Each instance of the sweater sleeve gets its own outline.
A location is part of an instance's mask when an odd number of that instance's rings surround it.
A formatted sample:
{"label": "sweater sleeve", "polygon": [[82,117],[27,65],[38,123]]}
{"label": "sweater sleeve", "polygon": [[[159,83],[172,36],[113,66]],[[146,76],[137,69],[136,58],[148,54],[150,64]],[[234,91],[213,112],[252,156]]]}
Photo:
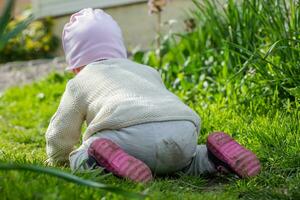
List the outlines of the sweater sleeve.
{"label": "sweater sleeve", "polygon": [[73,149],[75,144],[79,142],[81,133],[81,127],[84,121],[84,115],[80,113],[79,109],[77,107],[77,101],[74,94],[70,86],[70,82],[69,82],[63,95],[59,106],[55,114],[51,119],[49,126],[46,133],[46,152],[48,158],[46,162],[51,165],[55,163],[60,164],[64,164],[68,163],[68,158],[70,153]]}

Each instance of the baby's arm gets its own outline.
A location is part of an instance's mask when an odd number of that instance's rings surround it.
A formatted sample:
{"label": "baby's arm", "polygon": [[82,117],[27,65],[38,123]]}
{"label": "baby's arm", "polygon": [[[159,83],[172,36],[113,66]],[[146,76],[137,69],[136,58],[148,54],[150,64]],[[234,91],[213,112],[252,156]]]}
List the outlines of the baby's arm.
{"label": "baby's arm", "polygon": [[48,129],[46,133],[46,150],[48,158],[47,161],[50,164],[58,163],[59,164],[64,164],[68,163],[68,157],[70,153],[73,149],[75,144],[79,141],[81,133],[81,127],[84,120],[84,116],[80,113],[78,108],[77,108],[75,95],[70,86],[71,85],[69,82],[63,95],[59,106],[57,111],[52,118],[49,125]]}

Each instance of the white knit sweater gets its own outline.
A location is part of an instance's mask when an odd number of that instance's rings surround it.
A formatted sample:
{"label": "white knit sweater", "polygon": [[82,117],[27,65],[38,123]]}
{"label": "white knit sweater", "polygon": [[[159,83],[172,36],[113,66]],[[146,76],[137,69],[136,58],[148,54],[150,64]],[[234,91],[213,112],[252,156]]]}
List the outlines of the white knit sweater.
{"label": "white knit sweater", "polygon": [[159,74],[156,70],[150,67],[136,63],[126,59],[112,59],[98,62],[87,65],[81,72],[68,82],[66,89],[62,97],[58,110],[52,118],[46,134],[46,149],[48,157],[48,162],[52,163],[57,162],[68,162],[68,156],[80,139],[81,133],[81,126],[86,120],[87,128],[83,136],[83,140],[85,140],[95,133],[107,129],[118,129],[143,123],[151,122],[177,120],[187,120],[193,122],[199,129],[200,120],[199,116],[191,109],[179,100],[179,98],[167,90],[163,83]]}

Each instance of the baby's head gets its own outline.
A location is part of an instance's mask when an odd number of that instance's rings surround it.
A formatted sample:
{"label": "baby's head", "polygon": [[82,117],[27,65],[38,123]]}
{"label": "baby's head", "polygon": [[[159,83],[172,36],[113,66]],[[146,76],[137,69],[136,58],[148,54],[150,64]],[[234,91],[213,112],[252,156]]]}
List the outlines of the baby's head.
{"label": "baby's head", "polygon": [[67,70],[74,71],[72,72],[77,73],[86,65],[99,60],[115,58],[125,58],[127,57],[125,45],[124,46],[121,29],[111,16],[99,9],[94,9],[88,8],[80,11],[74,14],[70,17],[70,21],[65,25],[63,30],[62,39],[63,47],[68,65]]}

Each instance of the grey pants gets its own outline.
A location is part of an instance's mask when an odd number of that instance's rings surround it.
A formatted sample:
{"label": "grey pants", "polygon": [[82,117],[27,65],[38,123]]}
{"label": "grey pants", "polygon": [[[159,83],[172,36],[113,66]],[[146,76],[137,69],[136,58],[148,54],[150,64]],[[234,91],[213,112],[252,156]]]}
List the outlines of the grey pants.
{"label": "grey pants", "polygon": [[128,127],[116,130],[106,130],[95,134],[87,140],[76,150],[70,154],[70,164],[72,170],[87,170],[88,166],[84,163],[88,157],[87,151],[90,144],[98,138],[103,138],[110,139],[121,147],[124,151],[138,159],[139,159],[149,166],[153,173],[159,175],[168,174],[181,171],[182,172],[189,175],[199,175],[205,173],[211,173],[215,172],[215,167],[208,159],[206,145],[197,145],[197,139],[198,137],[196,128],[194,124],[188,121],[168,121],[166,122],[161,122],[147,123]]}

